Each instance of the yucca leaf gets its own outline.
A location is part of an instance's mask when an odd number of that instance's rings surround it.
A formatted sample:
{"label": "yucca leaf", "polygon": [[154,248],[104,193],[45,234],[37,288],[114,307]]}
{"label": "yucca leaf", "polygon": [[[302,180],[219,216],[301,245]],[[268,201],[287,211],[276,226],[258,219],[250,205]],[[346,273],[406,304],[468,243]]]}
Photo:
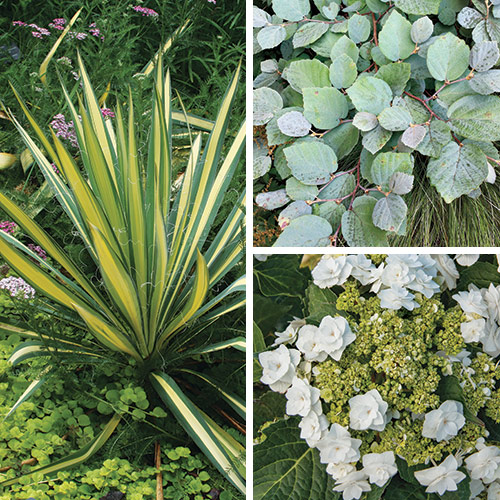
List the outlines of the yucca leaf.
{"label": "yucca leaf", "polygon": [[239,473],[236,466],[233,462],[222,444],[217,438],[198,409],[182,391],[173,379],[164,373],[153,372],[150,376],[151,382],[161,398],[172,412],[183,427],[204,453],[225,477],[235,485],[240,491],[245,492],[245,487],[244,482]]}
{"label": "yucca leaf", "polygon": [[52,345],[36,340],[22,343],[15,348],[8,360],[13,366],[15,366],[24,361],[35,357],[46,356],[50,356],[54,354],[63,355],[66,361],[68,357],[75,357],[72,361],[76,361],[84,363],[95,362],[105,357],[101,355],[87,350],[74,347],[64,347],[53,342]]}
{"label": "yucca leaf", "polygon": [[244,337],[235,337],[235,338],[220,342],[209,345],[201,348],[195,349],[190,351],[190,354],[207,354],[215,352],[229,348],[234,348],[242,352],[246,352],[246,341]]}
{"label": "yucca leaf", "polygon": [[221,384],[208,376],[195,371],[183,368],[183,369],[178,370],[183,373],[187,373],[197,377],[202,380],[215,389],[226,402],[244,419],[246,418],[246,414],[245,403],[242,399],[233,393],[224,389],[219,385]]}
{"label": "yucca leaf", "polygon": [[214,122],[192,114],[186,114],[182,112],[178,111],[172,111],[172,120],[178,122],[190,125],[204,131],[211,132],[214,126]]}
{"label": "yucca leaf", "polygon": [[172,320],[168,325],[166,329],[161,335],[158,340],[158,348],[159,350],[173,333],[187,323],[200,307],[204,300],[208,290],[209,276],[207,264],[202,254],[197,249],[197,263],[195,280],[191,288],[189,297],[186,303],[182,309]]}
{"label": "yucca leaf", "polygon": [[41,377],[31,382],[26,389],[17,400],[6,415],[3,420],[4,421],[11,415],[12,415],[21,404],[29,399],[31,395],[33,395],[45,382],[49,377],[51,371],[54,371],[51,369],[47,369]]}
{"label": "yucca leaf", "polygon": [[65,469],[79,464],[85,461],[97,452],[107,441],[118,425],[121,419],[120,415],[116,414],[108,421],[103,430],[98,436],[77,452],[70,455],[65,458],[58,460],[51,464],[37,468],[19,477],[0,482],[0,486],[6,487],[17,483],[21,477],[26,477],[36,473],[41,473],[45,475]]}
{"label": "yucca leaf", "polygon": [[76,12],[67,25],[51,49],[42,63],[39,69],[39,75],[41,80],[43,84],[46,84],[46,73],[48,65],[53,57],[57,49],[66,35],[69,31],[79,16],[83,8],[83,7]]}

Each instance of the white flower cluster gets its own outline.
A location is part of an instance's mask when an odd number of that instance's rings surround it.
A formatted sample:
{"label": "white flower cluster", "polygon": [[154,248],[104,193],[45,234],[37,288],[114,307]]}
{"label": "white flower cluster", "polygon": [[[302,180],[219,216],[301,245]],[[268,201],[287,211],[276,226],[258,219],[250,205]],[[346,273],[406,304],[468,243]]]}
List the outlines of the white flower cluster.
{"label": "white flower cluster", "polygon": [[381,307],[396,310],[403,308],[411,310],[420,306],[415,300],[415,293],[420,293],[429,299],[442,288],[454,289],[459,275],[453,260],[448,255],[390,255],[378,267],[363,254],[346,256],[328,255],[323,256],[312,272],[314,283],[321,288],[327,288],[345,283],[348,278],[352,276],[364,286],[371,285],[370,291],[376,293],[381,300]]}
{"label": "white flower cluster", "polygon": [[11,277],[4,278],[0,280],[0,289],[8,290],[12,297],[21,297],[25,299],[32,299],[35,295],[35,290],[27,283],[23,279],[18,277],[10,276]]}
{"label": "white flower cluster", "polygon": [[471,283],[467,291],[459,292],[452,296],[458,303],[466,316],[466,321],[461,324],[461,332],[465,342],[468,343],[480,342],[483,346],[483,351],[493,357],[500,356],[500,286],[495,287],[492,283],[488,288],[480,289]]}
{"label": "white flower cluster", "polygon": [[[299,427],[301,431],[300,436],[309,446],[319,449],[321,463],[327,464],[327,471],[336,481],[334,491],[342,492],[344,500],[359,499],[362,493],[371,490],[370,483],[382,487],[397,473],[397,469],[393,452],[365,454],[362,458],[359,451],[361,440],[352,438],[349,429],[335,423],[330,426],[321,406],[320,390],[310,385],[310,378],[313,371],[312,363],[325,361],[329,357],[338,361],[347,347],[357,338],[345,318],[326,316],[321,321],[319,326],[307,325],[305,321],[295,318],[283,332],[276,332],[275,350],[261,353],[258,358],[263,369],[261,381],[269,386],[274,391],[284,393],[287,400],[286,413],[291,416],[297,415],[302,417]],[[356,430],[371,430],[382,431],[390,419],[387,404],[376,389],[359,395],[350,399],[350,428]],[[358,470],[355,465],[361,460],[363,468]],[[295,344],[296,348],[288,348],[286,344]]]}

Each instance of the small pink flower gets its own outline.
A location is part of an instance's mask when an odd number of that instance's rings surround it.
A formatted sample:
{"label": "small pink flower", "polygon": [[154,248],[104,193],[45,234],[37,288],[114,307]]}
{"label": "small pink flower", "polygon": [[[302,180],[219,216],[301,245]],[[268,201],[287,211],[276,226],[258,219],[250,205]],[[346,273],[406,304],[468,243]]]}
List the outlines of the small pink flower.
{"label": "small pink flower", "polygon": [[33,31],[32,33],[31,33],[33,37],[39,38],[42,39],[43,37],[41,33]]}
{"label": "small pink flower", "polygon": [[65,25],[66,23],[66,19],[62,18],[57,18],[52,20],[55,25]]}
{"label": "small pink flower", "polygon": [[83,40],[88,36],[87,33],[85,33],[81,32],[83,33],[76,33],[76,35],[75,35],[78,40]]}
{"label": "small pink flower", "polygon": [[115,114],[111,109],[107,108],[101,108],[101,112],[103,116],[103,117],[108,118],[115,118]]}
{"label": "small pink flower", "polygon": [[135,6],[131,8],[137,12],[140,12],[143,16],[156,17],[158,16],[158,13],[152,9],[144,7],[139,6]]}
{"label": "small pink flower", "polygon": [[28,244],[27,247],[35,253],[42,259],[45,260],[47,259],[47,255],[46,253],[40,246],[32,244]]}
{"label": "small pink flower", "polygon": [[9,234],[13,234],[14,232],[18,227],[16,223],[11,221],[4,221],[0,222],[0,230],[1,230]]}
{"label": "small pink flower", "polygon": [[53,23],[49,23],[49,27],[50,27],[54,29],[60,30],[61,31],[65,29],[64,26],[60,25],[57,25]]}
{"label": "small pink flower", "polygon": [[15,21],[11,24],[14,26],[26,26],[27,24],[25,22],[19,21]]}
{"label": "small pink flower", "polygon": [[52,168],[56,174],[59,174],[60,173],[56,165],[54,164],[56,163],[51,163]]}

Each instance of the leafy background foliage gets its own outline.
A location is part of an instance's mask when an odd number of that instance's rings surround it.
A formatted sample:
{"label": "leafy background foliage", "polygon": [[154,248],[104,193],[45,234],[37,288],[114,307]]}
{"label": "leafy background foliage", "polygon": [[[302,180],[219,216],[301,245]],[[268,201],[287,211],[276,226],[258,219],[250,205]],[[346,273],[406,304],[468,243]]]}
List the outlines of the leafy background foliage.
{"label": "leafy background foliage", "polygon": [[500,7],[487,0],[428,0],[424,2],[372,0],[296,0],[289,2],[276,0],[254,4],[254,136],[255,245],[302,246],[470,245],[489,246],[498,243],[499,197],[496,173],[500,158],[496,145],[500,118],[500,72],[498,68],[500,33]]}

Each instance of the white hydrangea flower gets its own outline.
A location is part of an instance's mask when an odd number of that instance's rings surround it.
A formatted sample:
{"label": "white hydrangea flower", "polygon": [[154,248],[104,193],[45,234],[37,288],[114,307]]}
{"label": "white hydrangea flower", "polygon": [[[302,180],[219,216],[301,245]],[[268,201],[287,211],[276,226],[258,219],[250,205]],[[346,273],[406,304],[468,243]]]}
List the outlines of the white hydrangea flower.
{"label": "white hydrangea flower", "polygon": [[373,283],[375,280],[374,272],[376,268],[372,261],[363,254],[358,254],[354,255],[351,255],[347,257],[348,262],[352,265],[351,275],[356,279],[364,286]]}
{"label": "white hydrangea flower", "polygon": [[356,470],[352,464],[348,463],[341,463],[337,464],[329,463],[325,471],[330,475],[337,481],[345,477],[350,473]]}
{"label": "white hydrangea flower", "polygon": [[361,440],[352,438],[348,430],[335,422],[331,426],[328,432],[324,434],[316,446],[320,453],[320,462],[326,464],[335,464],[357,462],[360,457],[359,448],[362,443]]}
{"label": "white hydrangea flower", "polygon": [[457,435],[459,430],[465,425],[465,419],[463,413],[463,407],[462,403],[452,400],[448,400],[441,404],[439,408],[431,411],[425,415],[425,418],[422,431],[422,436],[432,439],[436,439],[438,442],[449,439]]}
{"label": "white hydrangea flower", "polygon": [[482,480],[485,484],[489,484],[498,479],[500,479],[500,449],[495,446],[488,446],[482,445],[478,452],[471,455],[465,459],[466,467],[469,472],[472,479],[478,480]]}
{"label": "white hydrangea flower", "polygon": [[485,333],[481,341],[483,345],[483,351],[489,355],[495,358],[500,355],[500,327],[496,323],[491,321],[487,321],[485,328]]}
{"label": "white hydrangea flower", "polygon": [[439,274],[444,285],[446,285],[446,288],[450,290],[456,288],[457,282],[459,275],[454,262],[448,255],[442,254],[438,254],[430,256],[434,259]]}
{"label": "white hydrangea flower", "polygon": [[483,300],[481,292],[469,285],[469,292],[462,291],[452,296],[458,303],[463,311],[467,314],[476,314],[483,317],[488,318],[488,310],[487,306]]}
{"label": "white hydrangea flower", "polygon": [[328,354],[324,351],[323,346],[320,342],[319,337],[319,328],[312,325],[306,325],[301,327],[298,333],[298,338],[296,342],[296,347],[304,354],[304,358],[308,361],[314,361],[321,362],[327,359]]}
{"label": "white hydrangea flower", "polygon": [[496,482],[494,482],[488,487],[487,494],[487,500],[500,500],[500,483]]}
{"label": "white hydrangea flower", "polygon": [[300,361],[300,352],[295,349],[289,349],[282,344],[277,350],[265,352],[259,354],[259,361],[263,369],[263,373],[260,381],[268,385],[273,391],[283,393],[289,388],[296,373],[296,369]]}
{"label": "white hydrangea flower", "polygon": [[470,486],[470,497],[468,497],[472,500],[478,497],[478,495],[486,488],[481,480],[477,480],[471,479]]}
{"label": "white hydrangea flower", "polygon": [[363,430],[370,429],[378,431],[383,431],[387,422],[386,418],[386,414],[388,407],[388,403],[383,400],[377,389],[372,389],[365,394],[352,397],[349,401],[350,411],[350,427],[355,430]]}
{"label": "white hydrangea flower", "polygon": [[287,344],[292,343],[296,340],[298,329],[306,324],[305,319],[294,318],[294,320],[290,322],[287,328],[282,332],[275,332],[276,338],[273,344],[275,346],[282,344]]}
{"label": "white hydrangea flower", "polygon": [[335,360],[339,361],[346,347],[354,341],[356,336],[351,330],[349,325],[346,319],[340,316],[334,318],[330,316],[326,316],[321,321],[319,326],[317,338],[322,350],[324,351]]}
{"label": "white hydrangea flower", "polygon": [[311,411],[308,415],[303,418],[299,424],[299,428],[301,429],[300,437],[306,441],[309,447],[313,448],[318,444],[324,433],[328,428],[329,423],[325,415],[318,415],[315,411]]}
{"label": "white hydrangea flower", "polygon": [[398,471],[395,462],[395,457],[393,451],[388,451],[383,453],[375,453],[365,454],[362,459],[363,467],[363,471],[369,478],[370,483],[374,484],[380,487],[384,486]]}
{"label": "white hydrangea flower", "polygon": [[434,294],[439,293],[440,287],[438,283],[434,280],[432,275],[426,274],[423,270],[419,269],[415,274],[413,280],[406,286],[410,289],[422,293],[427,299],[431,298]]}
{"label": "white hydrangea flower", "polygon": [[320,394],[320,390],[311,386],[308,381],[295,377],[294,376],[291,387],[287,391],[285,396],[287,400],[286,409],[286,413],[291,416],[298,415],[304,417],[310,413],[312,406],[319,401]]}
{"label": "white hydrangea flower", "polygon": [[495,287],[491,282],[488,288],[481,290],[484,302],[486,303],[488,310],[488,316],[490,320],[500,323],[500,286]]}
{"label": "white hydrangea flower", "polygon": [[390,255],[386,259],[386,265],[382,273],[381,279],[383,284],[388,287],[395,285],[399,287],[405,287],[413,280],[414,274],[407,262],[405,261],[404,256]]}
{"label": "white hydrangea flower", "polygon": [[484,338],[485,334],[486,323],[485,319],[481,318],[466,322],[461,324],[461,333],[463,338],[466,343],[477,342],[481,341]]}
{"label": "white hydrangea flower", "polygon": [[473,264],[477,262],[480,256],[479,254],[457,254],[455,257],[456,262],[460,265],[466,267],[472,266]]}
{"label": "white hydrangea flower", "polygon": [[370,291],[374,293],[378,293],[380,290],[382,286],[382,275],[384,271],[385,267],[385,263],[381,263],[379,266],[372,271],[372,277],[371,282],[373,283],[371,288]]}
{"label": "white hydrangea flower", "polygon": [[410,311],[420,306],[413,300],[416,297],[406,289],[394,285],[389,288],[382,290],[378,293],[378,297],[380,298],[381,302],[380,306],[387,309],[398,310],[402,307]]}
{"label": "white hydrangea flower", "polygon": [[414,472],[415,477],[420,484],[427,487],[425,491],[427,493],[437,493],[442,496],[447,491],[456,491],[458,488],[458,484],[467,476],[462,472],[457,470],[459,464],[453,455],[449,455],[440,465],[423,470]]}
{"label": "white hydrangea flower", "polygon": [[321,259],[312,271],[312,275],[314,284],[323,289],[325,288],[329,288],[336,285],[342,285],[349,277],[352,269],[352,265],[348,260],[346,256],[341,256],[323,255]]}
{"label": "white hydrangea flower", "polygon": [[370,491],[371,487],[367,480],[367,476],[361,471],[354,471],[337,481],[333,491],[343,492],[343,500],[358,500],[364,492]]}

